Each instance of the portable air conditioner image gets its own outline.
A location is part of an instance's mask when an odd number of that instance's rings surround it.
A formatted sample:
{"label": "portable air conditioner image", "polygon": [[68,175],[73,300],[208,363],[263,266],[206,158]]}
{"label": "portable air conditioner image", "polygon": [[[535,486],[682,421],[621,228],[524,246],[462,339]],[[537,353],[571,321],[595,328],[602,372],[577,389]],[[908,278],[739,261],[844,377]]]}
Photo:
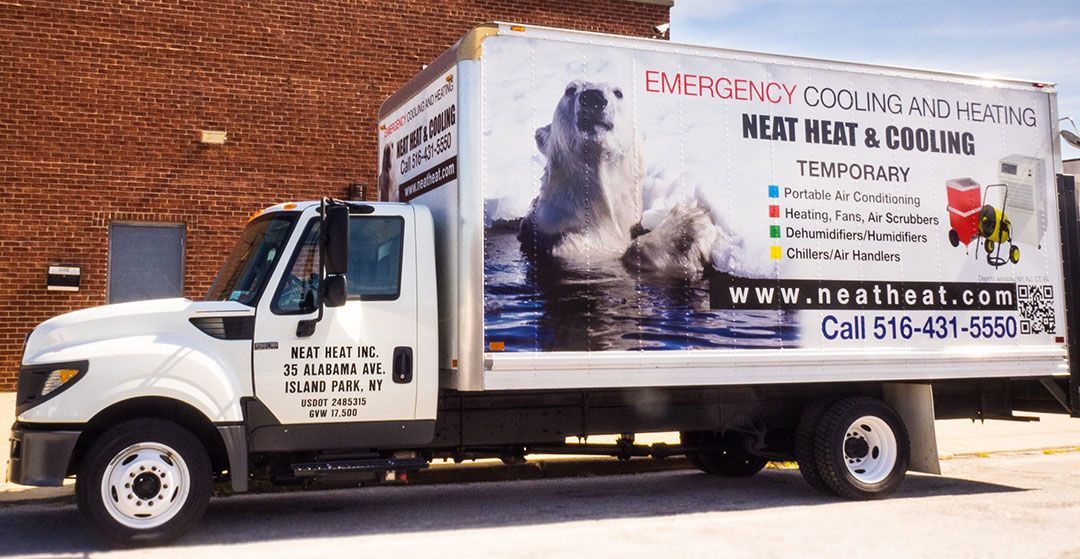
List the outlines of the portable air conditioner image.
{"label": "portable air conditioner image", "polygon": [[1009,207],[1009,216],[1012,226],[1012,235],[1015,242],[1040,247],[1047,228],[1045,172],[1045,163],[1043,159],[1014,154],[1003,158],[999,161],[998,181],[1006,185]]}
{"label": "portable air conditioner image", "polygon": [[968,246],[974,238],[978,237],[979,213],[982,206],[980,185],[971,178],[957,178],[946,181],[948,210],[950,229],[948,234],[950,243],[955,247],[961,244]]}

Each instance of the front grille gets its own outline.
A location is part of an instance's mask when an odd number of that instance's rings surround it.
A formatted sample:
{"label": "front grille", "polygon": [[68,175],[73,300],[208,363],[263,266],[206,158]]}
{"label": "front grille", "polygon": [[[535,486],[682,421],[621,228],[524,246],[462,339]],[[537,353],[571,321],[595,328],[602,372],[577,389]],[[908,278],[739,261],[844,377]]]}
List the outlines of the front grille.
{"label": "front grille", "polygon": [[20,367],[17,384],[16,401],[16,408],[22,408],[31,406],[39,396],[42,388],[52,368],[28,367]]}

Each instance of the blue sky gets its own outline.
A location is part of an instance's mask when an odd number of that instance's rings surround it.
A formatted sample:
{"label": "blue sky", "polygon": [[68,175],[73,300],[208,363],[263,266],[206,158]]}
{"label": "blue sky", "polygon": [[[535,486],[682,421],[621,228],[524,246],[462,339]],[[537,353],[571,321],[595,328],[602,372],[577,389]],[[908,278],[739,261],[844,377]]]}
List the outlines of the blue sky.
{"label": "blue sky", "polygon": [[[1080,1],[1006,1],[942,0],[935,1],[829,0],[676,0],[671,15],[671,37],[673,41],[748,50],[1010,77],[1057,83],[1059,114],[1080,121]],[[1080,157],[1080,151],[1062,142],[1063,159]]]}

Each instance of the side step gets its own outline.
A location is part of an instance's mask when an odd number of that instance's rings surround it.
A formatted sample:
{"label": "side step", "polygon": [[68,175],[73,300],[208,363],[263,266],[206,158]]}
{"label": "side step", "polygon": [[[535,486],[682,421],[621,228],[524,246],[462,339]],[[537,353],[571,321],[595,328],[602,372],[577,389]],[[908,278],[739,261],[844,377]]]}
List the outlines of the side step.
{"label": "side step", "polygon": [[428,460],[421,458],[388,458],[386,459],[374,459],[343,461],[337,461],[302,463],[292,464],[291,469],[296,477],[313,477],[327,475],[369,472],[404,471],[414,471],[428,468]]}

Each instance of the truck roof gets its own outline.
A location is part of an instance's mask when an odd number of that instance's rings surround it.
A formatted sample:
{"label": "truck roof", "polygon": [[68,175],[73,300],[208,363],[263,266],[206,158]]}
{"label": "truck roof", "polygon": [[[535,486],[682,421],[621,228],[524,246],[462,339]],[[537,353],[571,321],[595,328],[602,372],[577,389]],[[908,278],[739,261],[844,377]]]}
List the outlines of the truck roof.
{"label": "truck roof", "polygon": [[[321,204],[321,200],[308,200],[304,201],[298,201],[282,202],[262,209],[255,213],[252,218],[269,213],[285,211],[304,211],[310,208]],[[358,201],[346,200],[346,202],[361,204],[378,207],[383,206],[407,206],[407,204],[399,202],[386,202]]]}
{"label": "truck roof", "polygon": [[1054,82],[909,67],[857,62],[687,44],[665,40],[562,29],[505,22],[491,22],[476,26],[383,102],[379,111],[379,120],[394,111],[431,81],[461,60],[476,60],[481,58],[483,40],[494,35],[517,35],[579,43],[592,46],[608,46],[696,56],[720,56],[737,60],[778,63],[804,67],[858,72],[903,78],[919,78],[980,85],[1040,91],[1054,93]]}

